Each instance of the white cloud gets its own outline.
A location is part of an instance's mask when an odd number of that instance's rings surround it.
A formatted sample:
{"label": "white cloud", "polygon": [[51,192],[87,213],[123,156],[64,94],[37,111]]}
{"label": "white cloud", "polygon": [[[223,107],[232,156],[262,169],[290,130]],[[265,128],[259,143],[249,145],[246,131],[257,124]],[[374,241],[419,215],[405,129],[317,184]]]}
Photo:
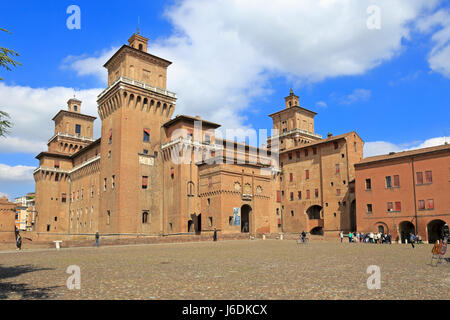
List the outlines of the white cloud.
{"label": "white cloud", "polygon": [[79,56],[69,56],[64,59],[61,68],[74,70],[78,76],[84,76],[93,75],[99,78],[103,83],[107,84],[107,70],[103,66],[113,55],[119,48],[118,47],[114,47],[108,50],[104,50],[94,55],[93,57],[85,55]]}
{"label": "white cloud", "polygon": [[338,101],[336,102],[342,105],[350,105],[359,102],[364,102],[369,100],[371,96],[371,91],[367,89],[356,89],[352,91],[354,92],[344,96],[336,97],[336,94],[334,93],[330,96]]}
{"label": "white cloud", "polygon": [[1,192],[0,193],[0,198],[5,197],[8,199],[10,199],[9,195],[5,193]]}
{"label": "white cloud", "polygon": [[[14,124],[9,135],[5,138],[0,138],[0,153],[23,152],[38,153],[46,150],[47,141],[54,135],[54,124],[52,120],[53,116],[61,109],[67,109],[66,101],[70,99],[75,93],[77,98],[83,101],[82,108],[82,112],[90,115],[97,116],[96,96],[101,92],[101,89],[93,89],[76,91],[71,88],[62,87],[44,88],[35,88],[19,86],[10,86],[0,83],[0,110],[8,112]],[[100,134],[100,125],[98,122],[95,127],[95,134],[98,138]]]}
{"label": "white cloud", "polygon": [[19,183],[28,182],[34,182],[33,176],[33,172],[36,168],[35,167],[18,165],[16,166],[11,166],[3,164],[0,164],[0,182],[21,182]]}
{"label": "white cloud", "polygon": [[450,10],[442,9],[432,15],[421,18],[418,22],[417,25],[418,30],[425,33],[433,33],[431,38],[434,44],[434,46],[429,54],[428,59],[429,65],[432,70],[450,78]]}
{"label": "white cloud", "polygon": [[320,101],[316,103],[316,106],[319,107],[325,108],[327,107],[327,103],[323,101]]}
{"label": "white cloud", "polygon": [[[198,114],[205,118],[222,124],[226,127],[237,127],[248,121],[241,113],[254,99],[271,93],[269,80],[271,76],[283,76],[298,86],[332,77],[362,74],[402,52],[402,39],[409,38],[411,22],[426,10],[432,9],[438,1],[422,0],[341,0],[305,0],[301,1],[285,0],[275,2],[271,0],[223,1],[183,0],[168,8],[165,15],[174,27],[172,36],[149,43],[149,52],[175,62],[169,67],[168,89],[179,93],[177,113]],[[108,50],[99,57],[71,57],[63,63],[76,71],[80,75],[96,74],[104,82],[106,78],[100,67],[112,53]],[[380,30],[368,30],[366,22],[369,17],[365,9],[374,4],[381,8],[382,21]]]}
{"label": "white cloud", "polygon": [[414,143],[400,144],[396,144],[384,141],[367,142],[364,144],[364,148],[363,152],[364,154],[364,158],[372,156],[387,154],[391,152],[398,152],[416,149],[431,147],[435,146],[442,145],[446,142],[450,143],[450,137],[438,137],[434,138],[431,138],[422,142]]}

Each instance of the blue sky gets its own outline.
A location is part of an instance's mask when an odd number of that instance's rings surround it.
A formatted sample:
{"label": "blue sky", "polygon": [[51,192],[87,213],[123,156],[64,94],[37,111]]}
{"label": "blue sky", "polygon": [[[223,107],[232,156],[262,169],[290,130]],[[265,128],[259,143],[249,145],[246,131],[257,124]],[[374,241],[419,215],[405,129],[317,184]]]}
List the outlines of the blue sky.
{"label": "blue sky", "polygon": [[[200,0],[158,1],[125,1],[52,1],[3,3],[0,15],[0,27],[10,30],[13,34],[0,33],[0,46],[10,48],[20,53],[21,66],[10,72],[0,71],[0,107],[11,114],[15,125],[8,139],[0,138],[0,193],[13,198],[34,190],[32,168],[39,164],[35,158],[52,134],[53,126],[51,119],[74,93],[83,100],[83,111],[96,116],[95,97],[106,85],[102,65],[136,30],[139,16],[141,33],[150,39],[149,52],[173,61],[169,71],[168,89],[178,93],[177,113],[197,115],[222,124],[226,127],[271,128],[271,120],[267,115],[280,109],[291,86],[300,98],[301,105],[318,113],[315,124],[316,132],[325,136],[329,132],[339,134],[355,130],[366,143],[366,155],[370,155],[442,143],[450,134],[450,30],[449,1],[412,0],[408,1],[341,1],[283,0],[274,5],[272,1],[204,1]],[[69,30],[66,26],[68,5],[77,4],[81,10],[81,30]],[[369,29],[366,24],[368,18],[367,7],[374,4],[380,8],[380,29]],[[96,120],[97,137],[101,123]]]}

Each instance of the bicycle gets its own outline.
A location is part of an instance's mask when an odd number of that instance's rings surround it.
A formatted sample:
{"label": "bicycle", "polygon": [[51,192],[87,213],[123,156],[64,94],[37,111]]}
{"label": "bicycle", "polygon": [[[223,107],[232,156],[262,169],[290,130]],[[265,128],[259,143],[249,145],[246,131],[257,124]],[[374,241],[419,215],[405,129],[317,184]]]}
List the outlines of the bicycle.
{"label": "bicycle", "polygon": [[306,236],[303,240],[301,236],[301,235],[297,238],[296,243],[299,244],[304,244],[308,242],[309,242],[309,238],[307,237]]}

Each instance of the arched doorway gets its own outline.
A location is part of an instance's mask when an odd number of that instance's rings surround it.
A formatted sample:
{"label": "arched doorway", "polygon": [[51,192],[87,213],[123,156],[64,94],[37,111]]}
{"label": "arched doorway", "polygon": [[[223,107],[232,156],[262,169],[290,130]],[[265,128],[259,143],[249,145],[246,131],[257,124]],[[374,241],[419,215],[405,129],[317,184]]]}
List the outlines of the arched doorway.
{"label": "arched doorway", "polygon": [[314,228],[310,231],[311,236],[312,235],[323,235],[323,228],[321,227],[316,227]]}
{"label": "arched doorway", "polygon": [[407,221],[404,221],[399,224],[399,232],[402,244],[403,242],[404,244],[407,239],[409,243],[410,234],[415,232],[415,228],[413,224],[411,222]]}
{"label": "arched doorway", "polygon": [[350,229],[351,231],[355,231],[357,230],[356,215],[356,202],[354,199],[351,203],[350,212]]}
{"label": "arched doorway", "polygon": [[307,211],[308,219],[313,220],[321,219],[320,212],[321,214],[322,207],[318,205],[314,205],[307,209]]}
{"label": "arched doorway", "polygon": [[249,205],[243,205],[241,208],[241,232],[244,233],[249,233],[250,227],[250,216],[252,209]]}
{"label": "arched doorway", "polygon": [[427,228],[428,242],[431,243],[435,243],[436,241],[441,239],[442,231],[443,226],[445,225],[445,221],[439,219],[435,219],[428,223]]}

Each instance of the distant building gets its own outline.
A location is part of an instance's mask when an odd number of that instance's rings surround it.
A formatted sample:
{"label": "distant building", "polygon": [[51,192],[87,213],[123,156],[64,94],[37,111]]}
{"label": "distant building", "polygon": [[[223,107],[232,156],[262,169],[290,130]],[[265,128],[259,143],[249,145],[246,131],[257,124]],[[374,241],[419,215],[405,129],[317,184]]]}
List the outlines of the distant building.
{"label": "distant building", "polygon": [[32,231],[34,226],[35,220],[35,193],[29,193],[25,196],[15,198],[14,202],[16,205],[16,209],[15,224],[18,230],[22,230]]}
{"label": "distant building", "polygon": [[16,204],[9,202],[6,197],[1,197],[0,200],[0,241],[14,241],[15,220]]}
{"label": "distant building", "polygon": [[450,144],[366,158],[355,165],[356,174],[357,219],[358,232],[372,232],[391,233],[394,239],[398,239],[404,242],[409,239],[410,233],[418,234],[424,239],[432,243],[439,239],[442,226],[446,223],[450,223]]}

